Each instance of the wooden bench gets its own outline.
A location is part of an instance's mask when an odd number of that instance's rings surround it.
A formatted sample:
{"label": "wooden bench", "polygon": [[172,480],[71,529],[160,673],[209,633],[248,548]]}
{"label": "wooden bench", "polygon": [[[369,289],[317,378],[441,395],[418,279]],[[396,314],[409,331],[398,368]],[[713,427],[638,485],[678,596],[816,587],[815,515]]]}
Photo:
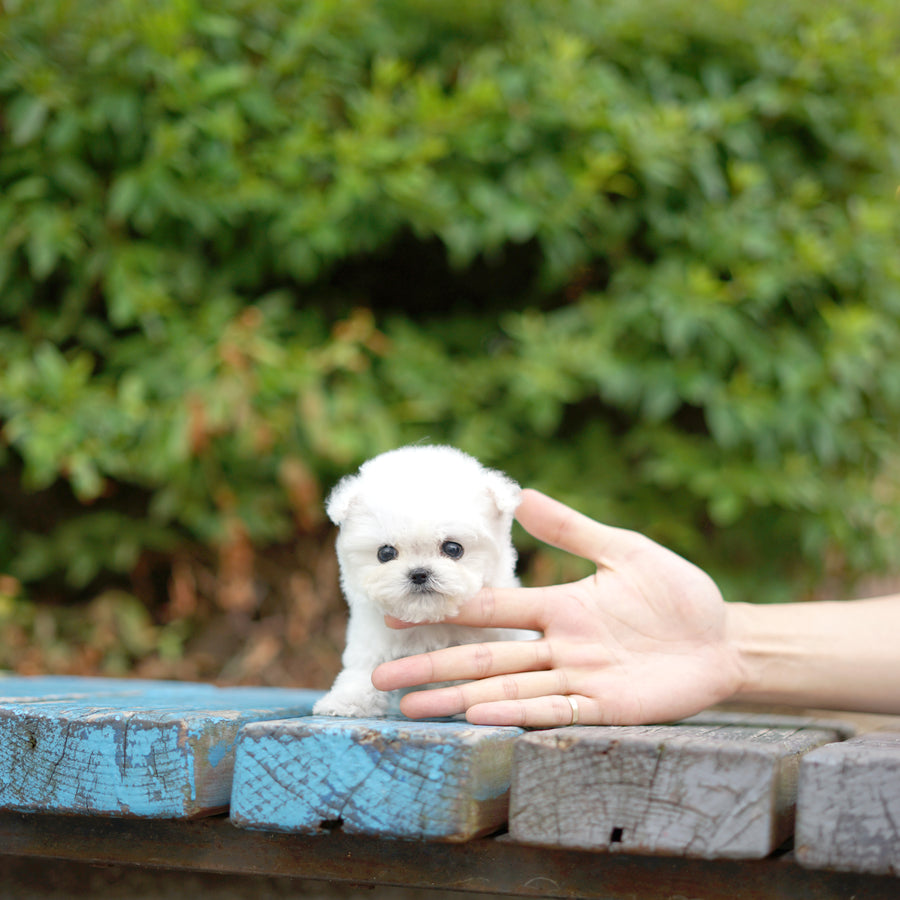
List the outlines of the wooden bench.
{"label": "wooden bench", "polygon": [[[531,732],[442,721],[326,719],[309,715],[317,692],[100,679],[0,678],[0,854],[185,871],[264,875],[529,896],[598,898],[727,897],[893,898],[897,896],[900,740],[896,736],[851,738],[852,728],[840,721],[711,713],[670,725],[632,728],[578,727]],[[854,796],[868,798],[859,811],[855,845],[845,839]],[[797,853],[789,848],[796,821]]]}
{"label": "wooden bench", "polygon": [[821,747],[805,759],[798,791],[797,854],[803,864],[812,867],[827,867],[844,870],[900,875],[900,732],[872,732],[842,743]]}

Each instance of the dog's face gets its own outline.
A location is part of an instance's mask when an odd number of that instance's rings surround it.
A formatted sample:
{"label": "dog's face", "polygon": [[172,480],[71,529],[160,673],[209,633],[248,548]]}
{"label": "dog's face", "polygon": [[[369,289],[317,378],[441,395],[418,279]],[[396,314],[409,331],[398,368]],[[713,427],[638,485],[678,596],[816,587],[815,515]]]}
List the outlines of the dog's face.
{"label": "dog's face", "polygon": [[476,460],[448,447],[409,447],[379,456],[362,466],[358,475],[343,479],[328,500],[328,513],[340,527],[337,548],[344,588],[349,603],[370,602],[387,614],[411,623],[433,622],[453,614],[503,567],[511,568],[514,561],[509,532],[519,493],[519,486],[500,473],[483,468]]}
{"label": "dog's face", "polygon": [[361,509],[343,523],[338,543],[338,553],[349,602],[362,595],[386,613],[408,622],[432,622],[455,613],[462,602],[475,594],[484,585],[487,572],[496,560],[499,551],[490,535],[452,521],[420,523],[414,520],[394,518],[391,527],[386,527],[380,516],[371,510]]}

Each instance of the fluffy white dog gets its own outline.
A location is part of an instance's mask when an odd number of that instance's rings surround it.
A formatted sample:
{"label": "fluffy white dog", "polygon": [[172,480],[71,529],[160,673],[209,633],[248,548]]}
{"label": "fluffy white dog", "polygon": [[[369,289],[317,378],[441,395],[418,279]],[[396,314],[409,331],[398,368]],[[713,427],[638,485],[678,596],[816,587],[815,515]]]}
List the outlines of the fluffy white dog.
{"label": "fluffy white dog", "polygon": [[[329,496],[326,507],[329,516],[340,528],[336,546],[341,575],[341,584],[350,610],[342,669],[329,692],[314,705],[313,714],[358,717],[385,715],[391,696],[374,688],[370,678],[375,667],[384,661],[458,644],[531,636],[531,632],[474,628],[440,623],[486,585],[500,587],[519,584],[514,573],[516,554],[509,533],[521,488],[501,472],[484,468],[476,459],[452,447],[412,445],[384,453],[364,463],[357,474],[343,478]],[[412,623],[433,623],[402,630],[387,628],[384,614]]]}

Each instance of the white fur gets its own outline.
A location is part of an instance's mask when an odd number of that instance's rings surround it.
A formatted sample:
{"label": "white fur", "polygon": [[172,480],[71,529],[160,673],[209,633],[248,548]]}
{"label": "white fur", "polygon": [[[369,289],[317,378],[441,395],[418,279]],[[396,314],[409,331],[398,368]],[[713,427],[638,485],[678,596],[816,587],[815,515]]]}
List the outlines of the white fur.
{"label": "white fur", "polygon": [[[510,534],[514,512],[519,502],[520,486],[500,472],[484,468],[476,459],[452,447],[414,445],[390,451],[365,462],[357,474],[343,478],[326,501],[328,515],[340,528],[336,545],[342,586],[350,611],[342,668],[329,693],[315,704],[314,714],[361,717],[386,714],[391,696],[374,688],[370,679],[374,668],[384,661],[458,644],[531,636],[529,632],[475,628],[439,623],[485,586],[505,587],[519,584],[514,573],[516,557]],[[407,622],[425,623],[405,630],[389,629],[384,622],[385,613]],[[463,546],[462,556],[455,560],[441,550],[448,540]],[[379,547],[394,547],[397,557],[384,563],[378,560]],[[410,575],[418,572],[417,578],[425,583],[416,585]]]}

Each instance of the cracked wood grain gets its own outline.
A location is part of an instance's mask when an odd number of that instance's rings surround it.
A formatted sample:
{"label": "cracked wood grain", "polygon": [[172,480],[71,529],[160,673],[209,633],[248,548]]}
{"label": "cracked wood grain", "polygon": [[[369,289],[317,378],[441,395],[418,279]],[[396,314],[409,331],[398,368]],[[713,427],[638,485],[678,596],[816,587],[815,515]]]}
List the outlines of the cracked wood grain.
{"label": "cracked wood grain", "polygon": [[530,734],[517,740],[511,789],[510,834],[514,840],[538,845],[616,852],[674,855],[699,858],[761,858],[770,854],[790,836],[793,825],[799,760],[810,750],[841,737],[836,730],[804,727],[801,721],[786,727],[772,727],[752,718],[744,724],[689,724],[625,727],[574,727]]}
{"label": "cracked wood grain", "polygon": [[225,809],[230,798],[234,745],[239,730],[246,722],[308,713],[320,693],[272,688],[218,688],[202,684],[95,679],[94,678],[0,678],[0,809],[28,812],[55,812],[165,818],[194,817]]}
{"label": "cracked wood grain", "polygon": [[249,725],[242,730],[237,745],[231,819],[238,827],[318,835],[338,828],[347,833],[399,838],[462,841],[495,830],[506,822],[513,739],[521,733],[519,728],[480,727],[461,722],[415,722],[403,719],[355,719],[313,717]]}
{"label": "cracked wood grain", "polygon": [[900,732],[876,732],[865,734],[841,744],[822,748],[804,758],[800,771],[796,841],[796,857],[805,866],[878,874],[900,875]]}

